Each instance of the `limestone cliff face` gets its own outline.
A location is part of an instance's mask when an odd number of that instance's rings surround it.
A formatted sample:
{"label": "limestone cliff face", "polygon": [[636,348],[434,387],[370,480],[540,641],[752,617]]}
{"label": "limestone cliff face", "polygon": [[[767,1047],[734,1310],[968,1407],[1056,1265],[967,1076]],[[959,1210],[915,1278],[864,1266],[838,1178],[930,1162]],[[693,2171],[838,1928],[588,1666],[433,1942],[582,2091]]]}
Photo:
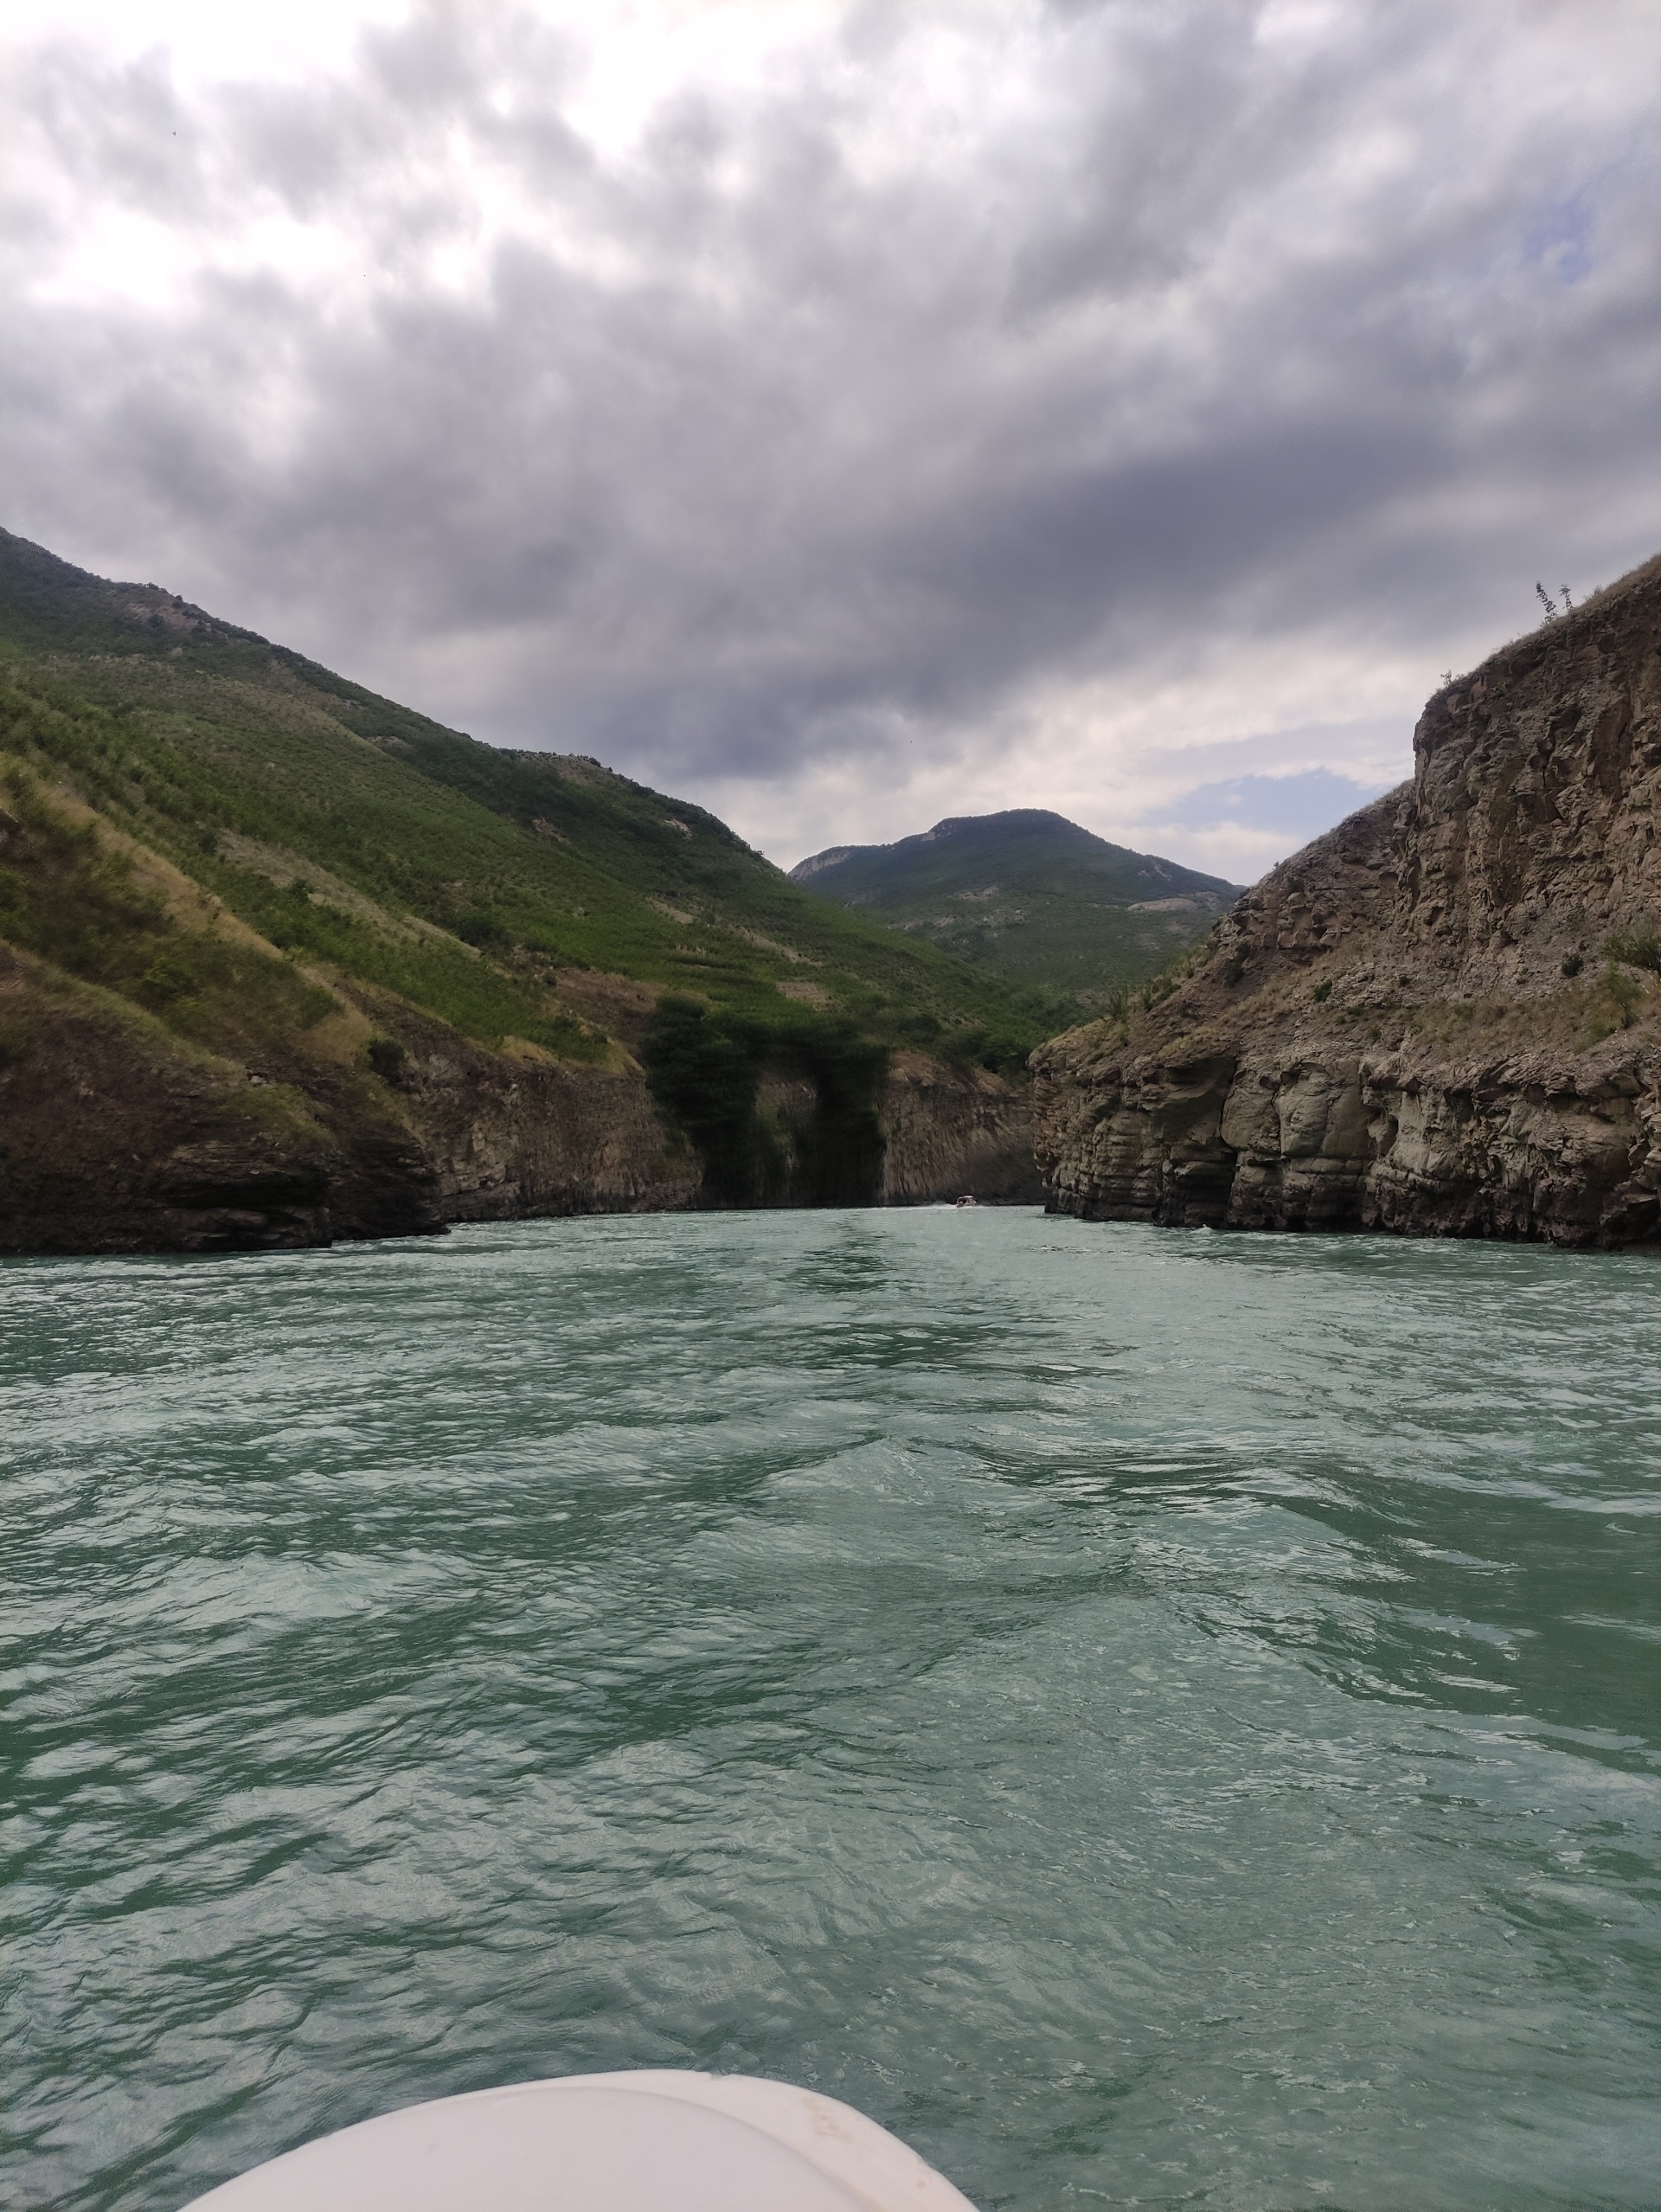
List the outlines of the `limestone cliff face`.
{"label": "limestone cliff face", "polygon": [[[0,943],[0,1251],[27,1253],[292,1249],[354,1240],[435,1233],[451,1222],[684,1206],[699,1186],[696,1157],[658,1119],[638,1067],[573,1067],[486,1050],[398,1003],[343,994],[337,1030],[355,1021],[339,1059],[275,1035],[244,1057],[193,1045],[134,1005]],[[407,1055],[394,1083],[376,1079],[360,1066],[369,1011],[375,1033],[396,1035]]]}
{"label": "limestone cliff face", "polygon": [[629,1061],[614,1068],[572,1066],[486,1050],[406,1008],[382,1002],[375,1008],[382,1028],[405,1045],[408,1056],[397,1084],[401,1099],[431,1168],[437,1209],[445,1221],[480,1221],[599,1213],[676,1209],[692,1202],[702,1178],[696,1156],[655,1111],[638,1067]]}
{"label": "limestone cliff face", "polygon": [[1414,779],[1273,871],[1215,928],[1203,960],[1170,997],[1126,1023],[1100,1023],[1055,1040],[1035,1055],[1036,1148],[1053,1209],[1093,1217],[1246,1228],[1382,1229],[1619,1247],[1661,1236],[1661,561],[1653,562],[1436,695],[1418,724]]}
{"label": "limestone cliff face", "polygon": [[984,1070],[952,1068],[916,1052],[899,1051],[894,1056],[884,1098],[884,1119],[888,1136],[881,1196],[884,1204],[913,1204],[968,1194],[984,1200],[1035,1202],[1043,1195],[1034,1158],[1030,1090]]}
{"label": "limestone cliff face", "polygon": [[[678,1210],[707,1201],[698,1154],[657,1112],[638,1066],[604,1070],[516,1061],[468,1045],[437,1027],[424,1039],[420,1023],[379,1007],[380,1026],[398,1035],[410,1050],[400,1091],[433,1172],[435,1204],[446,1221],[497,1220],[600,1212]],[[1036,1202],[1042,1196],[1033,1152],[1029,1088],[983,1070],[952,1068],[918,1053],[895,1053],[881,1102],[886,1139],[876,1202],[907,1205],[970,1193],[982,1199]],[[774,1076],[763,1082],[758,1102],[790,1159],[803,1145],[817,1100],[811,1083]],[[798,1177],[789,1176],[772,1203],[804,1204]]]}
{"label": "limestone cliff face", "polygon": [[[498,1220],[595,1212],[677,1210],[707,1202],[697,1152],[658,1115],[638,1069],[631,1064],[613,1072],[510,1060],[461,1043],[435,1025],[427,1039],[406,1012],[400,1020],[384,1005],[376,1010],[380,1026],[400,1035],[411,1051],[400,1089],[433,1170],[435,1202],[445,1221]],[[952,1067],[913,1051],[896,1052],[881,1100],[886,1144],[875,1202],[911,1205],[970,1193],[984,1201],[1036,1202],[1043,1196],[1033,1154],[1029,1087],[980,1069]],[[811,1082],[773,1076],[763,1081],[758,1102],[788,1157],[803,1146],[817,1101]],[[797,1177],[787,1177],[773,1203],[804,1203]]]}

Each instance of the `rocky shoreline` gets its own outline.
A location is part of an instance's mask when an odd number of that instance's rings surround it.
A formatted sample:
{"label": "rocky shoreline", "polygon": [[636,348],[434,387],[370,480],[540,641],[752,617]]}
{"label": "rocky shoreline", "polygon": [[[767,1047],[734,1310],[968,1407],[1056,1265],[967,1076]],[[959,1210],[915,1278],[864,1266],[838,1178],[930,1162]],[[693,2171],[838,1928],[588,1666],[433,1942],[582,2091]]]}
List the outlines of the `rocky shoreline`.
{"label": "rocky shoreline", "polygon": [[[187,1043],[139,1008],[0,945],[0,1252],[27,1255],[307,1248],[347,1241],[440,1233],[450,1223],[691,1209],[707,1202],[698,1153],[658,1112],[638,1062],[620,1049],[610,1066],[580,1066],[489,1050],[407,1007],[346,997],[311,1051],[266,1049],[253,1064]],[[875,1203],[920,1203],[970,1190],[984,1199],[1037,1200],[1028,1086],[905,1051],[895,1055],[881,1103],[887,1140]],[[404,1055],[394,1081],[378,1080],[357,1066],[364,1037],[395,1034]]]}

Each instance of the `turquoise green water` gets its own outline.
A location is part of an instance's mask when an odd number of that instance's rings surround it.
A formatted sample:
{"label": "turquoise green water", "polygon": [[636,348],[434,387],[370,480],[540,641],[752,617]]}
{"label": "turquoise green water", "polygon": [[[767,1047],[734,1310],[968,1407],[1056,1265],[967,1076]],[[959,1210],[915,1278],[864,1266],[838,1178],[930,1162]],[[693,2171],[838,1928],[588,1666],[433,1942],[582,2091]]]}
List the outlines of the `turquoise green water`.
{"label": "turquoise green water", "polygon": [[664,2064],[776,2074],[844,2096],[909,2138],[983,2207],[1188,2206],[1428,2212],[1661,2203],[1661,1269],[1654,1260],[1472,1246],[1159,1233],[989,1210],[599,1220],[466,1231],[442,1241],[250,1260],[8,1264],[0,1273],[5,1334],[4,2203],[165,2209],[296,2141],[405,2102],[537,2074]]}

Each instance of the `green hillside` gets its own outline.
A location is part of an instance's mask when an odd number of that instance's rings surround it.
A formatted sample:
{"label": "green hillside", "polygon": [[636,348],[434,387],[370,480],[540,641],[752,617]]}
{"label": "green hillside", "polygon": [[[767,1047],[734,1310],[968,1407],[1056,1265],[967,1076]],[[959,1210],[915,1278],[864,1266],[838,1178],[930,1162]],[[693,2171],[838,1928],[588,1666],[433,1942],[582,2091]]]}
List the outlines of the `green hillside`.
{"label": "green hillside", "polygon": [[895,1159],[895,1188],[927,1196],[940,1182],[1004,1195],[1031,1180],[1019,1077],[1029,1049],[1059,1026],[1055,1001],[808,894],[711,815],[577,757],[500,751],[445,728],[151,585],[108,583],[0,531],[0,1250],[259,1249],[426,1231],[449,1221],[669,1206],[875,1203]]}
{"label": "green hillside", "polygon": [[1064,994],[1081,1008],[1106,1002],[1117,985],[1140,983],[1203,935],[1243,887],[1107,843],[1052,811],[1017,810],[986,816],[950,819],[891,845],[833,848],[799,862],[791,876],[817,896],[896,927],[1024,986]]}
{"label": "green hillside", "polygon": [[[593,1060],[639,1039],[662,993],[677,993],[748,1024],[793,1031],[837,1023],[875,1041],[1010,1063],[1055,1027],[1048,1004],[949,957],[808,895],[707,811],[638,785],[587,759],[503,751],[471,741],[151,585],[111,584],[0,531],[0,740],[21,772],[86,804],[108,826],[178,869],[229,915],[313,973],[353,979],[402,998],[493,1048],[511,1038],[564,1060]],[[126,990],[114,952],[80,963],[99,983]],[[61,933],[55,956],[75,966]]]}

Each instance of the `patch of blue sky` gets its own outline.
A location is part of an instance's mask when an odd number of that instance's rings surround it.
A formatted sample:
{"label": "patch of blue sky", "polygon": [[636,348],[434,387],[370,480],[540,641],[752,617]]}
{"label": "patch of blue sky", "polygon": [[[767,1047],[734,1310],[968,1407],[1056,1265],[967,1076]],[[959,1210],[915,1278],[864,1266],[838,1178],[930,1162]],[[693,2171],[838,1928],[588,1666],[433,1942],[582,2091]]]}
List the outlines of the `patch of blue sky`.
{"label": "patch of blue sky", "polygon": [[1581,281],[1594,266],[1589,240],[1596,213],[1590,189],[1584,190],[1549,204],[1524,234],[1522,248],[1525,260],[1549,264],[1560,284],[1573,285]]}
{"label": "patch of blue sky", "polygon": [[1251,774],[1199,785],[1160,809],[1158,821],[1144,826],[1202,831],[1227,826],[1275,833],[1302,842],[1318,835],[1391,786],[1385,782],[1363,782],[1324,768],[1311,768],[1285,775]]}

